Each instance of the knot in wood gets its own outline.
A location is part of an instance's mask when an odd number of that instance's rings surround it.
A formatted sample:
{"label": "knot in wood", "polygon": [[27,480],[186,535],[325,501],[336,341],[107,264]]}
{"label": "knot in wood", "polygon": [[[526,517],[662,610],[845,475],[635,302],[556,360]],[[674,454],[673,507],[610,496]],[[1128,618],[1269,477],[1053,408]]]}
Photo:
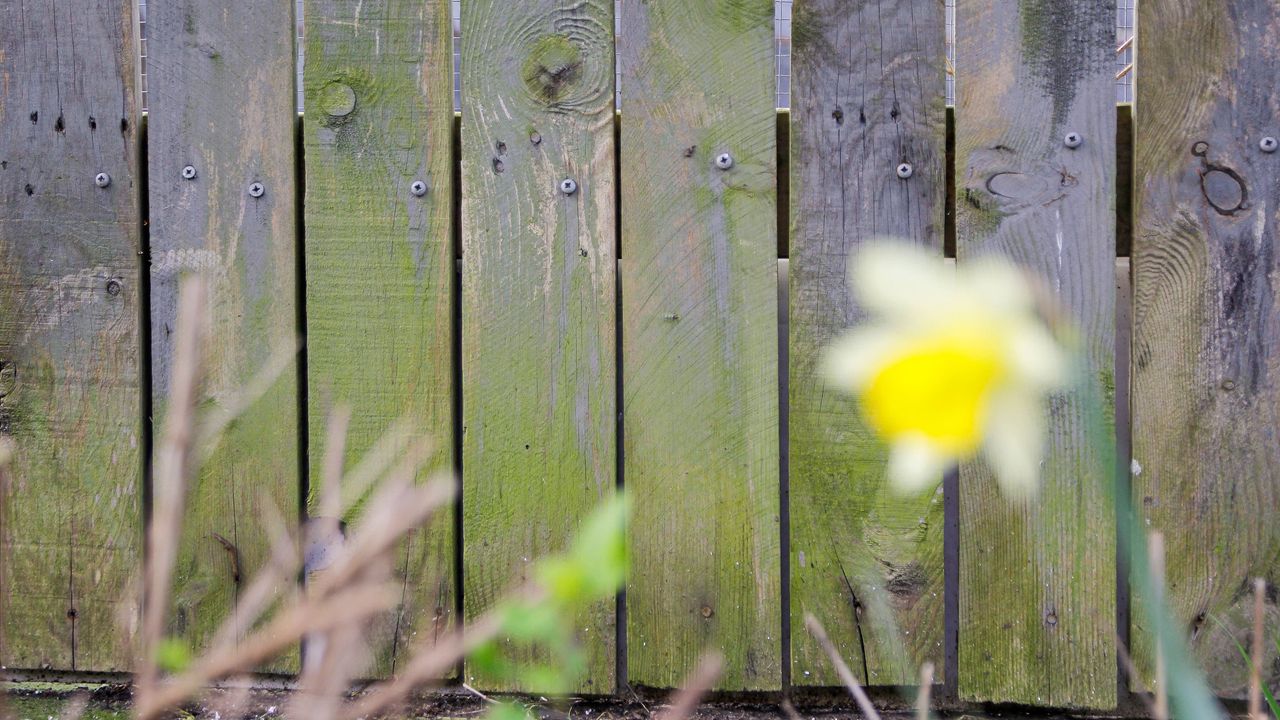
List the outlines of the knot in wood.
{"label": "knot in wood", "polygon": [[345,83],[335,81],[326,84],[319,92],[319,106],[329,116],[333,118],[342,118],[353,112],[356,106],[356,98],[355,91]]}
{"label": "knot in wood", "polygon": [[581,48],[565,35],[554,34],[545,36],[532,45],[522,67],[522,78],[527,89],[534,98],[547,105],[559,103],[575,89],[582,77],[583,57]]}
{"label": "knot in wood", "polygon": [[1223,215],[1232,215],[1244,209],[1248,194],[1243,178],[1234,170],[1228,167],[1211,165],[1201,173],[1201,185],[1203,195],[1216,212]]}
{"label": "knot in wood", "polygon": [[714,612],[710,606],[705,605],[701,607],[701,613],[702,617],[709,619],[713,616]]}

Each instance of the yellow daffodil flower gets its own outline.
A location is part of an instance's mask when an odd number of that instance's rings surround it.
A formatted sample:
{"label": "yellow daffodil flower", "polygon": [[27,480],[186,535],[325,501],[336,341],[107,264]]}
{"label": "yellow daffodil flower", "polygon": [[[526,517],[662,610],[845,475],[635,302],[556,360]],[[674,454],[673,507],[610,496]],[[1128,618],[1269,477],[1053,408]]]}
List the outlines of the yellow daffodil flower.
{"label": "yellow daffodil flower", "polygon": [[1007,497],[1027,497],[1035,492],[1043,449],[1046,395],[1066,385],[1067,354],[1037,313],[1034,286],[1026,274],[1007,262],[993,259],[966,262],[958,268],[948,268],[940,258],[904,243],[876,242],[851,257],[851,284],[857,303],[870,319],[832,343],[823,361],[826,380],[859,397],[868,426],[890,445],[888,475],[893,487],[906,494],[935,487],[945,469],[982,451]]}

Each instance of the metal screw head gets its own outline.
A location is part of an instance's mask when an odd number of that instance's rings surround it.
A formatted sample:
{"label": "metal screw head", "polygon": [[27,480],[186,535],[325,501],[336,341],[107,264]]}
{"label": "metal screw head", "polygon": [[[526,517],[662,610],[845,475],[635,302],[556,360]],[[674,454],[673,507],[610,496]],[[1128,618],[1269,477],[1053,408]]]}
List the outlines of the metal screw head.
{"label": "metal screw head", "polygon": [[416,180],[411,183],[410,192],[415,196],[421,197],[427,193],[427,187],[424,181]]}
{"label": "metal screw head", "polygon": [[1221,386],[1223,390],[1227,391],[1231,391],[1235,389],[1236,385],[1233,380],[1228,379],[1221,382]]}
{"label": "metal screw head", "polygon": [[1080,147],[1083,143],[1083,138],[1078,132],[1069,132],[1064,138],[1063,142],[1066,147],[1073,149]]}
{"label": "metal screw head", "polygon": [[1280,144],[1275,137],[1268,136],[1262,138],[1260,141],[1259,146],[1262,151],[1268,153],[1274,153],[1280,146]]}
{"label": "metal screw head", "polygon": [[561,191],[566,195],[572,195],[577,191],[578,187],[576,181],[571,178],[566,178],[561,181],[559,186]]}
{"label": "metal screw head", "polygon": [[110,176],[104,172],[100,172],[95,177],[95,184],[100,188],[104,188],[109,186],[111,182]]}
{"label": "metal screw head", "polygon": [[197,172],[193,165],[186,165],[181,169],[181,174],[184,179],[190,180],[196,178]]}
{"label": "metal screw head", "polygon": [[115,279],[110,279],[106,285],[106,290],[109,295],[114,297],[120,294],[122,287],[121,282]]}
{"label": "metal screw head", "polygon": [[730,153],[720,153],[715,159],[715,163],[718,168],[722,170],[727,170],[733,167],[734,163],[734,159]]}
{"label": "metal screw head", "polygon": [[905,180],[911,177],[914,172],[913,166],[909,163],[904,162],[898,165],[896,169],[896,173],[898,177]]}
{"label": "metal screw head", "polygon": [[252,182],[248,188],[248,192],[251,197],[257,198],[262,197],[265,192],[265,188],[261,182]]}

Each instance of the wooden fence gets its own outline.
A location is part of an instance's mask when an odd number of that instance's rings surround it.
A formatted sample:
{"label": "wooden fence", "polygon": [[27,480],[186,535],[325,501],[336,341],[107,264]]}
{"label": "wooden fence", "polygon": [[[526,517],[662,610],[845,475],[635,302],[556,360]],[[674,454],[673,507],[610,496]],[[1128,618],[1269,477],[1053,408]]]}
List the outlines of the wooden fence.
{"label": "wooden fence", "polygon": [[[626,601],[600,603],[578,619],[591,670],[580,691],[677,684],[707,646],[727,655],[721,690],[775,691],[837,682],[800,618],[813,611],[867,684],[911,685],[926,660],[961,700],[1110,708],[1128,691],[1117,670],[1116,634],[1131,637],[1140,668],[1151,664],[1117,564],[1117,526],[1075,396],[1054,404],[1041,499],[1030,509],[1002,504],[981,466],[966,466],[932,493],[905,504],[883,488],[883,453],[861,426],[854,405],[815,375],[819,347],[856,318],[845,283],[848,252],[875,235],[904,236],[958,262],[999,251],[1048,278],[1080,323],[1096,392],[1114,398],[1125,476],[1148,527],[1167,533],[1169,596],[1217,690],[1237,695],[1248,674],[1232,643],[1247,636],[1247,578],[1271,580],[1270,627],[1280,622],[1280,313],[1275,306],[1280,216],[1280,6],[1270,0],[1168,0],[1141,4],[1135,143],[1117,150],[1113,6],[1098,0],[959,0],[954,132],[945,107],[942,0],[807,0],[794,3],[793,112],[775,112],[772,0],[624,0],[616,39],[613,0],[463,0],[461,122],[454,117],[447,0],[306,1],[305,117],[295,116],[293,1],[184,0],[150,5],[148,118],[139,117],[133,0],[29,0],[0,8],[0,429],[18,444],[0,527],[0,665],[11,670],[129,671],[137,604],[126,587],[140,563],[151,430],[164,415],[178,276],[198,270],[213,280],[209,373],[201,405],[216,408],[280,356],[293,364],[235,424],[193,488],[179,555],[172,630],[198,646],[231,608],[241,578],[266,559],[260,503],[306,509],[330,406],[351,403],[351,459],[405,414],[440,440],[433,467],[462,469],[460,512],[405,548],[403,608],[376,627],[377,674],[390,674],[413,636],[481,612],[536,558],[562,546],[586,511],[623,485],[634,500]],[[481,688],[539,691],[470,677]],[[615,114],[615,56],[624,93]],[[296,653],[269,669],[295,672]]]}

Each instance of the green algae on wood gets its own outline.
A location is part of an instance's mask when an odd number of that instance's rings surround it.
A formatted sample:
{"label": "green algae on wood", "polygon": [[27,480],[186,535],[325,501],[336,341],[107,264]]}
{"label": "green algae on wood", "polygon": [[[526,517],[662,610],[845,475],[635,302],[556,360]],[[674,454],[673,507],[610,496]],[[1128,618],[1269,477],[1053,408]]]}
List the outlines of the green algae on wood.
{"label": "green algae on wood", "polygon": [[[402,448],[414,437],[429,436],[435,451],[419,479],[451,469],[453,453],[452,298],[455,285],[452,207],[452,44],[448,2],[406,0],[312,0],[306,4],[304,152],[306,157],[305,250],[311,498],[307,506],[317,512],[328,414],[336,403],[352,408],[344,466],[350,469],[394,426],[389,442]],[[371,676],[393,674],[412,649],[441,635],[454,621],[453,513],[443,509],[401,546],[397,563],[403,601],[397,609],[376,619],[369,634],[372,653]],[[415,181],[425,185],[422,195],[413,190]]]}
{"label": "green algae on wood", "polygon": [[[184,273],[202,273],[210,282],[210,331],[199,403],[205,413],[231,409],[254,378],[298,347],[295,277],[297,272],[294,148],[293,16],[290,8],[277,3],[249,4],[228,0],[184,0],[153,5],[148,18],[149,71],[148,178],[150,198],[152,387],[154,427],[163,427],[174,348],[178,287]],[[198,650],[234,612],[241,591],[270,557],[270,539],[260,520],[266,504],[291,517],[299,494],[298,378],[291,361],[262,398],[235,417],[191,484],[175,568],[173,608],[167,631]],[[291,653],[266,668],[281,671],[297,669],[297,659]],[[248,189],[259,182],[265,191],[255,198]]]}
{"label": "green algae on wood", "polygon": [[[773,12],[772,0],[655,0],[623,3],[619,55],[623,92],[621,120],[622,303],[625,481],[634,508],[629,537],[633,565],[627,588],[629,682],[658,687],[677,687],[707,649],[723,652],[727,666],[716,687],[725,690],[778,690],[781,686],[777,264]],[[720,170],[715,160],[727,152],[733,166]]]}
{"label": "green algae on wood", "polygon": [[[5,200],[0,219],[0,436],[17,445],[8,473],[7,494],[0,502],[0,668],[126,671],[134,665],[131,630],[137,624],[139,607],[128,586],[142,558],[141,470],[140,309],[138,125],[133,3],[129,0],[31,0],[0,5],[0,194]],[[94,178],[101,172],[110,180],[101,188]]]}
{"label": "green algae on wood", "polygon": [[[922,662],[933,662],[939,679],[943,677],[943,506],[941,488],[907,500],[892,492],[885,483],[885,450],[863,422],[855,400],[843,388],[829,387],[818,372],[823,348],[863,316],[849,293],[846,270],[850,254],[867,242],[887,236],[928,246],[942,263],[945,147],[943,7],[935,0],[909,0],[881,7],[840,0],[825,0],[804,5],[805,42],[797,44],[793,61],[790,271],[790,550],[792,684],[828,686],[841,684],[824,652],[804,627],[804,614],[814,613],[864,685],[914,685]],[[909,161],[914,171],[907,181],[898,177],[896,167]],[[876,52],[866,52],[875,38]]]}
{"label": "green algae on wood", "polygon": [[[1248,647],[1252,621],[1252,578],[1263,577],[1271,587],[1264,610],[1268,629],[1280,622],[1274,589],[1280,582],[1280,452],[1275,436],[1280,403],[1280,320],[1275,285],[1280,266],[1276,246],[1280,238],[1280,155],[1260,149],[1263,137],[1280,137],[1280,88],[1273,79],[1280,62],[1280,5],[1266,0],[1176,0],[1140,4],[1142,79],[1138,79],[1135,118],[1133,273],[1134,310],[1133,365],[1133,501],[1144,528],[1163,532],[1166,551],[1166,600],[1173,614],[1173,626],[1187,628],[1193,657],[1219,695],[1243,698],[1248,686],[1249,666],[1238,655],[1236,640]],[[1151,687],[1154,663],[1150,623],[1136,595],[1131,624],[1132,651],[1145,687]],[[1274,688],[1280,679],[1275,644],[1264,642],[1263,682]]]}
{"label": "green algae on wood", "polygon": [[[568,6],[554,0],[470,0],[462,5],[462,249],[463,507],[465,614],[473,619],[527,577],[537,558],[563,550],[591,509],[614,494],[616,479],[616,285],[613,0],[588,0]],[[615,686],[615,603],[611,598],[584,609],[574,620],[588,663],[577,692],[610,693]],[[467,681],[483,689],[542,691],[484,675],[467,666]],[[555,659],[511,641],[502,650],[528,663]]]}
{"label": "green algae on wood", "polygon": [[[1112,413],[1101,406],[1113,365],[1115,336],[1114,239],[1115,111],[1112,9],[1090,0],[961,0],[957,8],[958,101],[956,115],[957,261],[960,266],[985,255],[1003,254],[1041,277],[1077,324],[1085,368],[1079,376],[1090,385],[1052,397],[1039,495],[1024,508],[1003,499],[981,460],[961,466],[960,526],[959,691],[963,699],[1067,707],[1111,708],[1116,704],[1115,601],[1115,519],[1111,496],[1114,473],[1090,423],[1111,423]],[[1063,143],[1067,132],[1080,133],[1085,143],[1072,150]],[[1069,33],[1054,24],[1068,17],[1072,22]]]}

